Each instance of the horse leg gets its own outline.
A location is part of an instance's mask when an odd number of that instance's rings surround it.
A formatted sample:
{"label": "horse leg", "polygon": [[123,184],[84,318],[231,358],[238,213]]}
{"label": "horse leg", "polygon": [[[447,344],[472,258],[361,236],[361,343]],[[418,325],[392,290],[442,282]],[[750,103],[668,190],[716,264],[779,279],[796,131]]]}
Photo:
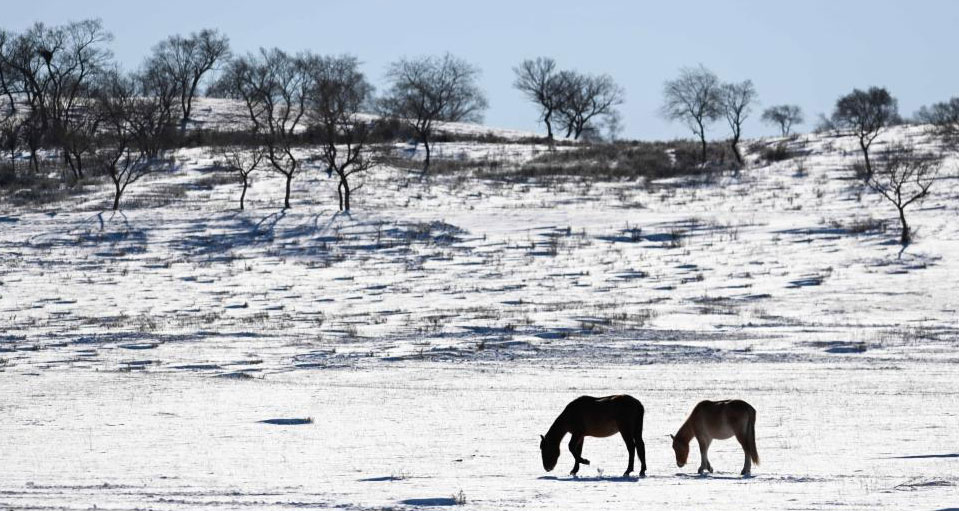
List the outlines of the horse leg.
{"label": "horse leg", "polygon": [[702,474],[707,471],[711,473],[713,472],[712,467],[708,460],[708,450],[710,443],[710,439],[704,438],[696,438],[700,448],[701,458],[701,464],[698,470],[698,474]]}
{"label": "horse leg", "polygon": [[634,434],[634,444],[641,463],[640,477],[645,477],[646,468],[645,445],[642,436],[642,431],[643,427],[642,422],[642,417],[639,418]]}
{"label": "horse leg", "polygon": [[741,475],[748,476],[751,474],[751,460],[749,451],[747,448],[748,442],[748,438],[745,433],[737,433],[736,436],[737,439],[743,448],[745,455],[745,461],[744,466],[741,472]]}
{"label": "horse leg", "polygon": [[573,434],[569,443],[569,449],[575,460],[574,466],[570,474],[575,476],[578,472],[580,464],[589,465],[589,461],[581,457],[584,437],[582,434]]}
{"label": "horse leg", "polygon": [[630,473],[634,471],[634,458],[636,445],[631,433],[630,433],[625,429],[621,429],[621,435],[626,445],[629,455],[629,461],[628,466],[623,476],[624,477],[628,477]]}

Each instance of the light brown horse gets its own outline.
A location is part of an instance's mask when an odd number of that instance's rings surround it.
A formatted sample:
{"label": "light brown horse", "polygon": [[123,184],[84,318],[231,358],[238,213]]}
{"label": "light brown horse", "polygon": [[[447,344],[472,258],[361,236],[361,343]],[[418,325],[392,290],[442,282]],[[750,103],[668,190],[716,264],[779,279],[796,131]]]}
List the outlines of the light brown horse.
{"label": "light brown horse", "polygon": [[634,470],[634,450],[641,462],[640,477],[645,477],[646,466],[645,447],[642,436],[644,408],[638,400],[628,395],[616,395],[603,397],[582,396],[570,402],[554,422],[545,436],[541,436],[540,446],[544,470],[550,471],[555,467],[560,453],[560,443],[567,433],[571,434],[569,449],[576,461],[570,474],[577,475],[580,464],[589,465],[590,462],[581,456],[585,436],[598,437],[607,437],[619,432],[625,442],[629,455],[629,463],[623,477],[627,477]]}
{"label": "light brown horse", "polygon": [[752,406],[741,400],[706,401],[697,404],[688,418],[675,435],[671,435],[678,467],[684,467],[688,458],[690,440],[695,437],[699,445],[701,456],[701,463],[697,473],[702,474],[706,471],[713,473],[713,468],[708,459],[707,452],[711,441],[715,439],[722,440],[735,436],[744,449],[745,461],[741,474],[746,476],[750,475],[752,462],[759,464],[759,458],[755,440],[755,429],[756,411]]}

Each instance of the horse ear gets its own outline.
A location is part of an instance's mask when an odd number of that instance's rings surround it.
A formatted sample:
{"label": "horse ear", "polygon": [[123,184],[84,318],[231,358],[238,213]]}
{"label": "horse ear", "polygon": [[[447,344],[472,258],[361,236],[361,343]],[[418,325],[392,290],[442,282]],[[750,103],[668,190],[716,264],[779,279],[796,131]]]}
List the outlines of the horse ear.
{"label": "horse ear", "polygon": [[540,435],[541,439],[541,441],[545,441],[545,439],[544,435]]}
{"label": "horse ear", "polygon": [[669,437],[673,440],[675,440],[675,436],[673,434],[669,434]]}

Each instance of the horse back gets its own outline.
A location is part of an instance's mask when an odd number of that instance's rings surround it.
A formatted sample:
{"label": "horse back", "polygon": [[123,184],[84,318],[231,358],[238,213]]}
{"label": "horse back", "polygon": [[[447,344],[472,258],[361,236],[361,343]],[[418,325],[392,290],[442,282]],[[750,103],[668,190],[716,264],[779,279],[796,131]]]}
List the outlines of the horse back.
{"label": "horse back", "polygon": [[602,397],[581,396],[570,403],[564,412],[570,424],[572,430],[579,430],[590,436],[608,436],[619,431],[621,426],[635,425],[637,421],[641,421],[644,411],[642,404],[636,399],[628,395],[614,395]]}
{"label": "horse back", "polygon": [[715,438],[727,438],[738,432],[745,432],[751,424],[755,421],[756,413],[755,409],[745,401],[735,399],[731,400],[714,401],[704,400],[697,404],[692,413],[693,424],[697,426],[697,429],[704,428]]}

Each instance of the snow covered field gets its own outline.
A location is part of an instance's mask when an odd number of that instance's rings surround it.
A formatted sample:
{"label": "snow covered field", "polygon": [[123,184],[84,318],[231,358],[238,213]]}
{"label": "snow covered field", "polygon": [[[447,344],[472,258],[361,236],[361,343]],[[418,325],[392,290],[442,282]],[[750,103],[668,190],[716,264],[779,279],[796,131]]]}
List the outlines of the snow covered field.
{"label": "snow covered field", "polygon": [[[352,215],[335,214],[334,184],[315,168],[294,180],[293,209],[281,212],[281,181],[266,173],[255,176],[244,213],[235,210],[239,186],[213,171],[203,149],[180,151],[181,171],[134,184],[122,214],[108,211],[108,188],[39,209],[0,208],[0,507],[43,509],[166,509],[278,507],[527,509],[659,509],[709,506],[716,509],[959,508],[959,382],[959,294],[959,188],[955,158],[949,159],[931,197],[909,214],[918,240],[900,255],[894,210],[851,178],[855,141],[810,135],[789,142],[802,156],[710,181],[519,183],[445,175],[424,181],[395,168],[378,169],[355,196]],[[537,440],[568,401],[582,394],[600,394],[631,393],[645,404],[649,478],[624,481],[625,451],[619,438],[587,439],[583,454],[594,462],[573,480],[566,448],[554,473],[542,472]],[[717,473],[703,479],[675,466],[668,439],[699,399],[747,399],[758,411],[757,438],[762,463],[747,481],[738,476],[743,458],[734,440],[714,444],[710,452]],[[523,161],[545,149],[527,144],[439,143],[436,155],[465,161]],[[920,128],[896,128],[878,142],[910,137],[923,143]],[[306,424],[267,424],[262,419],[307,419]]]}
{"label": "snow covered field", "polygon": [[[332,507],[370,509],[451,505],[462,490],[467,509],[667,509],[672,508],[781,509],[942,509],[956,506],[957,463],[955,438],[959,389],[953,365],[905,363],[881,366],[839,359],[832,363],[577,364],[519,363],[446,364],[403,362],[364,370],[342,369],[300,371],[250,380],[213,378],[169,372],[141,373],[50,371],[34,376],[6,374],[3,383],[3,471],[0,506],[34,508],[167,509],[277,507]],[[574,479],[566,474],[573,463],[565,451],[554,473],[545,474],[539,462],[538,439],[570,396],[628,391],[645,402],[648,478],[622,480],[627,457],[620,438],[587,439],[583,453],[594,462]],[[757,430],[762,461],[751,480],[739,477],[743,454],[733,440],[714,444],[710,458],[718,472],[706,478],[695,477],[694,467],[676,468],[666,433],[674,433],[693,404],[702,397],[746,397],[759,411]],[[270,425],[260,419],[313,417],[312,425]]]}

